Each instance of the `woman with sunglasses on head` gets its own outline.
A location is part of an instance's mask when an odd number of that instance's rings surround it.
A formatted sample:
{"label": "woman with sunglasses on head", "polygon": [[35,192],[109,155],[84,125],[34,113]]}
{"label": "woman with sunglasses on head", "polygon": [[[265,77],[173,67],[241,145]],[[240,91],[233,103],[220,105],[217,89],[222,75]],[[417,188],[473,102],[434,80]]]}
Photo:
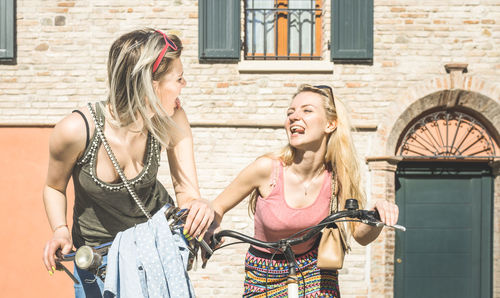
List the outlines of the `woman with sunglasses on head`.
{"label": "woman with sunglasses on head", "polygon": [[[351,135],[351,129],[346,111],[341,101],[334,99],[331,88],[325,85],[319,86],[301,85],[287,110],[287,117],[284,125],[288,138],[288,144],[279,153],[269,154],[259,158],[244,169],[236,178],[212,203],[216,213],[216,224],[220,224],[223,215],[243,200],[247,195],[251,194],[249,208],[254,215],[254,226],[255,238],[264,241],[276,241],[290,236],[301,230],[317,224],[330,213],[330,201],[336,197],[339,209],[343,209],[346,199],[357,198],[361,209],[366,205],[361,187],[359,165]],[[282,255],[272,255],[276,252],[251,246],[246,256],[245,263],[246,274],[244,288],[244,296],[281,297],[287,289],[288,264]],[[318,238],[293,247],[298,263],[305,280],[299,275],[299,294],[303,291],[302,286],[306,284],[305,297],[340,297],[338,282],[338,274],[336,270],[320,270],[316,265],[318,249]],[[380,228],[357,223],[344,226],[338,225],[344,233],[352,235],[356,241],[362,245],[366,245],[376,239],[381,232]],[[396,205],[384,200],[378,200],[368,208],[379,211],[382,221],[389,225],[397,223],[398,209]],[[271,267],[275,268],[271,273],[267,270]]]}
{"label": "woman with sunglasses on head", "polygon": [[[148,219],[148,213],[153,214],[167,203],[174,204],[172,199],[157,178],[161,150],[166,149],[176,200],[180,208],[190,208],[184,231],[196,237],[202,237],[214,216],[213,210],[208,201],[201,199],[194,160],[192,133],[185,113],[180,105],[179,96],[186,83],[180,58],[182,47],[180,38],[152,29],[141,29],[122,35],[111,46],[107,64],[109,93],[106,100],[75,111],[57,123],[50,138],[48,174],[43,194],[46,212],[54,235],[46,244],[43,259],[48,271],[52,275],[55,269],[55,254],[59,249],[64,254],[68,254],[73,245],[77,248],[83,245],[95,246],[112,241],[116,234]],[[100,297],[102,290],[102,282],[87,271],[75,268],[75,277],[86,282],[75,285],[76,297]],[[66,221],[66,190],[70,178],[73,178],[75,193],[72,230],[71,234]],[[133,197],[126,184],[134,190],[138,198]],[[114,162],[108,150],[114,155]]]}

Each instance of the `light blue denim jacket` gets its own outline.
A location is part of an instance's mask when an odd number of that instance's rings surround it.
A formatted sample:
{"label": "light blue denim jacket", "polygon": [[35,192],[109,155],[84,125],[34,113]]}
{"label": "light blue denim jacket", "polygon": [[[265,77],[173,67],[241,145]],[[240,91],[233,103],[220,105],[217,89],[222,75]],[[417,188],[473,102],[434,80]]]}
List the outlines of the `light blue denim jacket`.
{"label": "light blue denim jacket", "polygon": [[148,221],[135,226],[117,234],[108,253],[108,262],[104,290],[104,297],[163,297],[194,297],[194,290],[186,270],[189,252],[185,241],[179,230],[172,234],[164,214],[165,206]]}

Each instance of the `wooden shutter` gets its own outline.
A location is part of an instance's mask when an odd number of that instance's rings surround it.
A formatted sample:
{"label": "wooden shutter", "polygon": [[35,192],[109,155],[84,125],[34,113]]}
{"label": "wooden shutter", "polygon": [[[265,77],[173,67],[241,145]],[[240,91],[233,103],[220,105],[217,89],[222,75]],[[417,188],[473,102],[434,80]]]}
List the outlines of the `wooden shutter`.
{"label": "wooden shutter", "polygon": [[332,42],[331,53],[331,60],[336,61],[371,62],[373,58],[373,0],[332,0],[332,5],[331,38]]}
{"label": "wooden shutter", "polygon": [[11,63],[15,62],[15,42],[16,38],[15,31],[15,0],[0,0],[0,62],[5,63]]}
{"label": "wooden shutter", "polygon": [[239,61],[240,57],[240,0],[204,0],[198,2],[199,6],[199,57],[200,61]]}

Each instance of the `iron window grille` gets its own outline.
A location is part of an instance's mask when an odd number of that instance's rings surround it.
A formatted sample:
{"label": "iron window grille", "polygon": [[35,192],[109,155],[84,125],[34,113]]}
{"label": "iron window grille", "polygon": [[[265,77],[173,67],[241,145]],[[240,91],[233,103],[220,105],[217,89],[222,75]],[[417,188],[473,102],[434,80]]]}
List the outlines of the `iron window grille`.
{"label": "iron window grille", "polygon": [[245,0],[245,39],[244,46],[245,58],[248,60],[319,60],[321,57],[321,19],[322,11],[319,0]]}

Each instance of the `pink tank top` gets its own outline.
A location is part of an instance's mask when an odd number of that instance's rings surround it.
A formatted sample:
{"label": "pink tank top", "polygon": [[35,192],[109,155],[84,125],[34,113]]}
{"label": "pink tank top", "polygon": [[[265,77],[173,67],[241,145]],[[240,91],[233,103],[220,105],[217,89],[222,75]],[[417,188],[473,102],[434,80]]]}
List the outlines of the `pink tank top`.
{"label": "pink tank top", "polygon": [[[290,236],[299,231],[317,224],[329,214],[329,210],[331,194],[331,173],[327,172],[324,176],[322,187],[318,196],[312,204],[304,208],[292,208],[286,202],[284,196],[284,174],[282,162],[276,162],[274,172],[279,171],[277,177],[275,178],[274,187],[271,192],[266,198],[258,197],[256,204],[256,208],[254,218],[254,237],[262,241],[276,241]],[[312,248],[317,237],[315,237],[302,244],[293,247],[294,253],[299,254],[305,253]],[[255,247],[255,248],[272,254],[274,251],[267,249]],[[273,174],[273,178],[277,175]]]}

